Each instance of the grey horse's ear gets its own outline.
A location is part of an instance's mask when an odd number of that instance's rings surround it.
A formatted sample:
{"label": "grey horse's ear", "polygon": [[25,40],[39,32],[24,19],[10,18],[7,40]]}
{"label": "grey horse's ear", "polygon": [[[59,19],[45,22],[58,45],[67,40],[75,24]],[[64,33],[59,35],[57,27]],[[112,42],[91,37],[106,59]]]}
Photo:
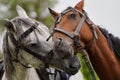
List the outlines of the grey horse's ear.
{"label": "grey horse's ear", "polygon": [[4,24],[8,31],[13,32],[15,33],[16,31],[16,29],[14,25],[10,20],[6,19],[4,20]]}
{"label": "grey horse's ear", "polygon": [[28,16],[26,12],[21,6],[17,5],[16,8],[16,10],[19,16],[21,17],[28,18]]}

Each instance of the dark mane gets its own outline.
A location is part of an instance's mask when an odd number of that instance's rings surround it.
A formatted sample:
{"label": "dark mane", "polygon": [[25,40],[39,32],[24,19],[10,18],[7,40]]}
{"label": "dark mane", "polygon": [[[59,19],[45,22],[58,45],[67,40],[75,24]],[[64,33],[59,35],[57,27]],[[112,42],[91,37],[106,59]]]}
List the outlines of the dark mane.
{"label": "dark mane", "polygon": [[62,11],[63,14],[67,12],[66,11],[70,10],[71,11],[77,11],[72,7],[71,6],[67,7],[64,11]]}
{"label": "dark mane", "polygon": [[112,48],[116,54],[120,57],[120,38],[116,37],[112,34],[107,31],[106,29],[99,27],[98,26],[99,29],[102,33],[107,39],[110,45],[110,48]]}
{"label": "dark mane", "polygon": [[69,8],[68,6],[66,10],[73,9],[75,9],[73,7],[69,6]]}

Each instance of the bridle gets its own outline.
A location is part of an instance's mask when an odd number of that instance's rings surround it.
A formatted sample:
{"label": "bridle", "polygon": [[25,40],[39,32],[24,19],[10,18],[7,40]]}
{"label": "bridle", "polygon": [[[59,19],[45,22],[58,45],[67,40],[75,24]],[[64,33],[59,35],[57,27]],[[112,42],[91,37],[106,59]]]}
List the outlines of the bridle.
{"label": "bridle", "polygon": [[[55,25],[59,23],[61,20],[63,15],[67,13],[68,12],[72,12],[70,11],[74,12],[78,12],[81,18],[81,19],[78,24],[73,34],[69,32],[59,28],[56,28],[56,25],[53,29],[53,32],[47,40],[49,40],[49,38],[53,36],[54,32],[58,32],[63,34],[70,38],[71,39],[72,39],[77,49],[78,54],[80,52],[83,58],[84,59],[87,66],[90,72],[93,79],[94,80],[96,80],[94,71],[89,60],[89,58],[86,51],[90,50],[91,47],[93,43],[97,38],[98,40],[98,38],[95,28],[94,29],[95,26],[92,22],[87,15],[87,14],[84,10],[81,12],[71,7],[68,9],[67,9],[58,15],[58,16],[55,21]],[[85,46],[85,48],[82,47],[79,38],[80,40],[79,35],[79,33],[84,22],[86,22],[90,28],[92,32],[93,36],[92,40],[89,45]]]}
{"label": "bridle", "polygon": [[74,32],[75,33],[71,33],[62,29],[54,27],[53,29],[53,33],[50,35],[53,36],[54,32],[58,32],[63,34],[72,39],[73,40],[76,47],[80,49],[78,49],[79,52],[81,48],[82,50],[83,49],[80,43],[79,37],[79,33],[84,22],[86,22],[89,26],[92,32],[94,37],[93,38],[89,45],[85,47],[87,49],[91,47],[95,39],[98,39],[94,26],[95,26],[91,21],[84,10],[82,11],[84,12],[81,12],[73,8],[71,8],[69,9],[64,11],[60,14],[59,15],[56,19],[55,22],[55,24],[58,24],[61,20],[62,16],[68,12],[72,12],[70,11],[74,12],[75,12],[75,11],[79,13],[80,17],[82,17],[77,26]]}
{"label": "bridle", "polygon": [[[19,59],[18,58],[18,54],[20,49],[21,49],[27,52],[35,57],[39,59],[45,63],[45,67],[49,67],[48,66],[52,58],[53,53],[52,49],[46,56],[43,56],[28,48],[28,47],[21,43],[21,41],[25,38],[32,32],[36,29],[37,29],[38,23],[34,23],[36,24],[30,25],[31,27],[19,36],[17,40],[12,33],[8,31],[7,32],[7,36],[9,36],[11,41],[16,48],[15,52],[16,50],[16,59],[13,59],[12,61],[20,63],[20,64],[26,68],[31,68],[31,67],[24,65],[26,64],[21,63]],[[9,55],[10,53],[9,49],[8,47]],[[8,44],[8,41],[7,42]]]}

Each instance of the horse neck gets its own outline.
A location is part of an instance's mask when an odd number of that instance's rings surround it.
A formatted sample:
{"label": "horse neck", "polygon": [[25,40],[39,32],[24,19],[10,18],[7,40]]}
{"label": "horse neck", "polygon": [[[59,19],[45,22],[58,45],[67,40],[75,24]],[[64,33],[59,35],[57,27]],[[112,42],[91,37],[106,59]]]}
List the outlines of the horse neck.
{"label": "horse neck", "polygon": [[[34,68],[27,68],[20,64],[21,63],[15,62],[12,61],[11,65],[6,65],[5,68],[8,67],[8,69],[5,69],[5,73],[4,74],[6,78],[2,80],[40,80],[37,73],[36,72]],[[22,62],[22,60],[19,56],[19,60],[25,65],[28,65],[26,64],[25,64],[24,59]],[[14,57],[13,55],[12,57]],[[18,52],[18,54],[19,54],[19,53]]]}
{"label": "horse neck", "polygon": [[[25,80],[25,79],[27,75],[27,71],[28,69],[24,67],[20,64],[16,62],[13,61],[13,60],[16,56],[15,57],[16,54],[14,49],[15,49],[8,36],[6,35],[4,38],[5,43],[4,41],[3,46],[4,51],[3,49],[4,53],[4,59],[5,73],[4,74],[6,78],[5,79],[6,80]],[[3,80],[4,80],[4,78],[3,76]]]}
{"label": "horse neck", "polygon": [[119,78],[120,72],[120,66],[116,57],[113,51],[110,47],[109,44],[106,39],[99,30],[100,29],[96,28],[97,36],[98,34],[98,39],[94,41],[94,42],[91,48],[89,53],[88,53],[92,64],[96,72],[97,73],[101,80],[120,80],[120,76]]}
{"label": "horse neck", "polygon": [[[4,73],[2,80],[41,80],[41,79],[39,79],[39,77],[34,68],[30,68],[30,69],[28,69],[27,71],[24,71],[24,73],[22,72],[22,73],[17,72],[19,73],[15,72],[14,74],[12,74],[10,78],[6,77],[6,72]],[[27,72],[27,73],[26,73]]]}
{"label": "horse neck", "polygon": [[[24,67],[19,63],[18,63],[11,61],[12,62],[11,65],[5,65],[5,74],[4,72],[6,79],[4,80],[26,80],[27,77],[29,72],[29,69]],[[7,69],[6,70],[6,68],[7,68]]]}
{"label": "horse neck", "polygon": [[[18,67],[18,66],[15,66],[16,67],[13,72],[10,74],[7,73],[7,71],[5,71],[5,76],[6,76],[6,79],[5,80],[26,80],[27,77],[28,75],[27,74],[29,72],[27,71],[28,69],[24,69],[21,67],[20,66]],[[7,74],[8,76],[6,76]],[[8,77],[9,76],[9,77]]]}

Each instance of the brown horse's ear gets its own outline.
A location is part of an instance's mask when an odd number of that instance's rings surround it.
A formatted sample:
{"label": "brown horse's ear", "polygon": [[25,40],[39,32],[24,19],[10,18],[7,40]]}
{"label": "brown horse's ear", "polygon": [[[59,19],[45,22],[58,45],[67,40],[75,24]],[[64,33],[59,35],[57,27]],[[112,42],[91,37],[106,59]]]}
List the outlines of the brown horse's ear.
{"label": "brown horse's ear", "polygon": [[56,18],[56,17],[60,14],[56,12],[50,8],[48,8],[50,13],[55,20]]}
{"label": "brown horse's ear", "polygon": [[75,8],[80,11],[82,11],[84,6],[84,0],[83,0],[78,3],[77,4],[74,8]]}
{"label": "brown horse's ear", "polygon": [[7,31],[14,32],[15,34],[16,30],[16,29],[14,25],[10,20],[6,19],[5,18],[4,23],[5,27],[9,30]]}

